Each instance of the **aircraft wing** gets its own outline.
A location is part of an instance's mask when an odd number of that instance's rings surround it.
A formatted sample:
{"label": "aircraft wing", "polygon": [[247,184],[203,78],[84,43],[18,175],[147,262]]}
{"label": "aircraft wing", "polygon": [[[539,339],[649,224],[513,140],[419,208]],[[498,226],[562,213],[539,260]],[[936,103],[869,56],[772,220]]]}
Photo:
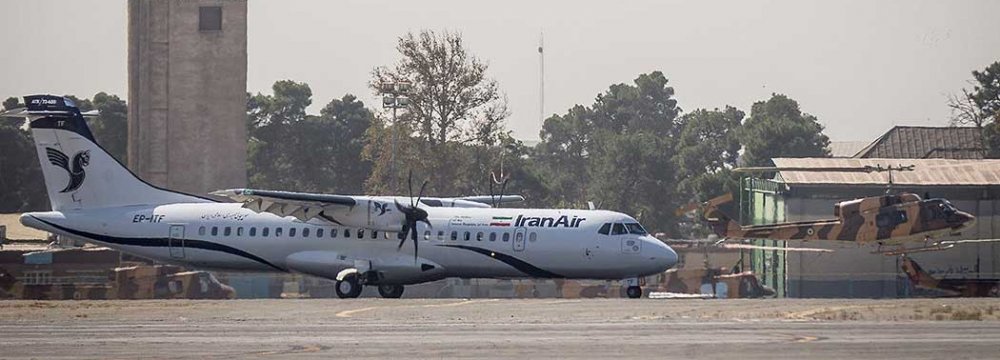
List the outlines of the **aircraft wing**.
{"label": "aircraft wing", "polygon": [[480,203],[487,204],[492,204],[494,201],[501,204],[506,203],[519,202],[524,201],[524,197],[520,195],[497,195],[493,196],[487,195],[478,195],[474,196],[469,196],[453,198],[459,200],[463,200]]}
{"label": "aircraft wing", "polygon": [[[302,221],[307,221],[316,217],[323,217],[323,211],[329,208],[338,207],[352,208],[359,203],[354,196],[307,193],[279,191],[248,189],[239,188],[213,191],[212,195],[226,197],[243,203],[243,207],[258,212],[267,212],[282,216],[292,216]],[[326,220],[337,222],[331,219]]]}

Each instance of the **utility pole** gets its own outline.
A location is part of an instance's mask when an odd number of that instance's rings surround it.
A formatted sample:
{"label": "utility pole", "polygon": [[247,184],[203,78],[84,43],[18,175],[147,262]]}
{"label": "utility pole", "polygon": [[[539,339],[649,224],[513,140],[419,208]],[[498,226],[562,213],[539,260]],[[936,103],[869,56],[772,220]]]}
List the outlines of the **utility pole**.
{"label": "utility pole", "polygon": [[398,139],[397,112],[398,109],[408,107],[409,101],[406,95],[410,89],[410,83],[406,82],[389,82],[380,84],[380,91],[383,96],[383,108],[387,108],[391,109],[392,115],[392,122],[391,127],[392,135],[390,159],[390,175],[392,179],[392,187],[393,195],[398,195],[399,191],[398,182],[398,175],[396,167],[396,152]]}
{"label": "utility pole", "polygon": [[540,70],[539,71],[539,124],[540,128],[539,135],[541,132],[541,130],[544,124],[544,118],[545,114],[544,105],[544,63],[543,40],[544,40],[543,33],[540,33],[539,44],[538,49]]}

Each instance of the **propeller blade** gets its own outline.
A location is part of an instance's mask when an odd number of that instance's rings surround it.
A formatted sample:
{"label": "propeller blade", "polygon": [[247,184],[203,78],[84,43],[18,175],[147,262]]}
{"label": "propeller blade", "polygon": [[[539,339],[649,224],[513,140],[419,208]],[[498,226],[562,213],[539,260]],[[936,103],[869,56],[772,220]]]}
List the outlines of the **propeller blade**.
{"label": "propeller blade", "polygon": [[408,194],[410,198],[411,206],[414,206],[413,200],[412,177],[412,170],[413,169],[409,170],[408,181]]}
{"label": "propeller blade", "polygon": [[408,225],[404,225],[404,228],[402,229],[403,235],[400,239],[400,241],[397,247],[397,250],[401,249],[405,242],[406,238],[406,234],[408,231]]}
{"label": "propeller blade", "polygon": [[424,192],[425,189],[428,182],[425,180],[422,184],[420,188],[416,203],[414,206],[420,205],[419,204],[421,199],[422,199]]}

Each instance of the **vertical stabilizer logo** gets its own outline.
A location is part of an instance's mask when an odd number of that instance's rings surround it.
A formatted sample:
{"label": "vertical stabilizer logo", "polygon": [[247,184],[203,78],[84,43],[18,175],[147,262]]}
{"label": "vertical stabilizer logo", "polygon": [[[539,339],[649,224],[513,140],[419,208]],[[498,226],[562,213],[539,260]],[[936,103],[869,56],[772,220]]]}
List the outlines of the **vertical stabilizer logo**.
{"label": "vertical stabilizer logo", "polygon": [[51,164],[66,170],[69,176],[69,182],[64,189],[59,192],[64,193],[73,191],[79,188],[82,184],[86,176],[84,168],[89,165],[90,155],[90,151],[88,150],[77,152],[73,157],[71,163],[69,157],[62,152],[54,148],[46,147],[47,156]]}

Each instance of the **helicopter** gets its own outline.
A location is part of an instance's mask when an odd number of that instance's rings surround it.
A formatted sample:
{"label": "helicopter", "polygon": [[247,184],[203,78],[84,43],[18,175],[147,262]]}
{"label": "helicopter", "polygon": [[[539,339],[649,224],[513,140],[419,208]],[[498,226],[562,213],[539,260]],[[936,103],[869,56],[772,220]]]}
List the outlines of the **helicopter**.
{"label": "helicopter", "polygon": [[[912,171],[913,165],[892,167],[824,168],[819,171],[890,171],[888,188],[885,195],[848,200],[836,203],[833,208],[833,219],[742,226],[731,214],[736,207],[732,193],[720,196],[698,205],[680,209],[679,214],[700,208],[702,213],[701,217],[721,239],[719,244],[728,239],[762,239],[816,241],[838,241],[877,245],[876,253],[886,255],[897,255],[917,252],[946,250],[964,241],[934,241],[938,237],[955,234],[974,225],[976,220],[974,216],[958,209],[946,199],[940,198],[924,199],[913,193],[892,194],[892,171]],[[739,168],[735,172],[777,172],[790,168]],[[923,241],[923,246],[905,247],[905,243]],[[817,171],[813,169],[794,168],[795,171]],[[882,246],[893,246],[889,251],[883,251]]]}

